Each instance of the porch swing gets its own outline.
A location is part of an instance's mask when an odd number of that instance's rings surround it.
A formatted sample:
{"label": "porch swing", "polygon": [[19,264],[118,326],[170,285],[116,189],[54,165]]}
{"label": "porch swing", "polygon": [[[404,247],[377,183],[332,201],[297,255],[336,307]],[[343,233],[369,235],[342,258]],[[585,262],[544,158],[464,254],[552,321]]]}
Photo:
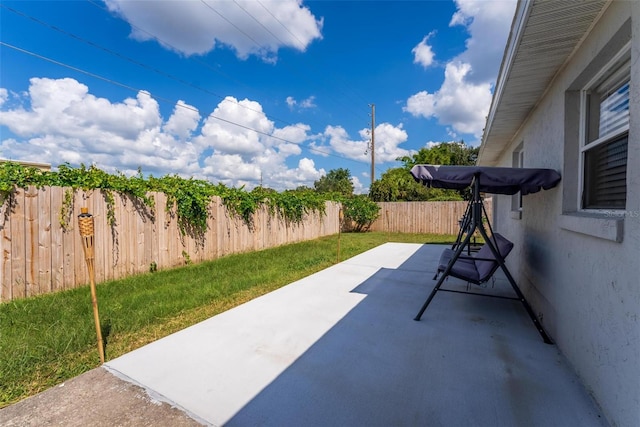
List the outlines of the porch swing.
{"label": "porch swing", "polygon": [[[522,303],[545,343],[552,343],[506,266],[505,260],[513,247],[513,243],[493,230],[483,203],[482,193],[513,195],[520,192],[522,196],[555,187],[561,179],[559,172],[549,169],[461,166],[416,165],[410,171],[415,180],[431,188],[436,188],[462,190],[471,187],[471,197],[464,216],[460,222],[461,226],[456,241],[450,249],[446,248],[441,255],[434,280],[439,279],[414,320],[419,321],[437,292],[450,290],[441,289],[443,282],[450,276],[478,285],[490,280],[499,267],[502,270],[517,296],[517,300]],[[469,249],[474,235],[477,230],[483,238],[485,243],[477,253],[472,256]],[[466,248],[468,256],[463,254]],[[461,291],[449,291],[455,292],[466,293]]]}

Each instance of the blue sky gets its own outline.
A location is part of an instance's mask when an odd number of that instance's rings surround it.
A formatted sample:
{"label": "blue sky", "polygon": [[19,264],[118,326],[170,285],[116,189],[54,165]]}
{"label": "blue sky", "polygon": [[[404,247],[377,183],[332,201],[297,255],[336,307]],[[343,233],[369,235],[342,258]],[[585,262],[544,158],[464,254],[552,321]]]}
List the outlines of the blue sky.
{"label": "blue sky", "polygon": [[371,104],[375,104],[375,178],[389,168],[400,166],[397,157],[410,154],[432,143],[459,140],[478,146],[515,7],[515,1],[489,0],[423,1],[168,0],[78,0],[74,1],[2,1],[0,11],[0,158],[50,163],[93,164],[105,170],[132,174],[140,167],[145,175],[178,174],[250,189],[260,184],[280,190],[309,185],[333,168],[350,169],[357,193],[369,191],[370,171]]}

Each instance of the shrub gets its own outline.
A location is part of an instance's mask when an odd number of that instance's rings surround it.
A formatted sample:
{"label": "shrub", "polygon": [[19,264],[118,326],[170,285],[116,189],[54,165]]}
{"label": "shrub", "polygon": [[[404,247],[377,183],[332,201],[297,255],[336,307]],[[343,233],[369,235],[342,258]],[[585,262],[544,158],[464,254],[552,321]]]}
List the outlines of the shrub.
{"label": "shrub", "polygon": [[380,207],[366,195],[355,195],[348,198],[344,198],[342,202],[344,217],[344,224],[343,228],[347,231],[363,232],[368,230],[372,224],[379,216]]}

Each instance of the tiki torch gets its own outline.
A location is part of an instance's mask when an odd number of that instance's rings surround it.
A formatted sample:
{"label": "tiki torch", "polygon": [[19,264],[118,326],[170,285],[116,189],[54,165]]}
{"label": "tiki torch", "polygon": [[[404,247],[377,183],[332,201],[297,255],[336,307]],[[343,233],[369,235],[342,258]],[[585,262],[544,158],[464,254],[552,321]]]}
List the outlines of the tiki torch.
{"label": "tiki torch", "polygon": [[98,349],[101,363],[104,364],[104,359],[103,342],[99,317],[96,289],[94,277],[94,221],[92,215],[88,213],[88,208],[81,208],[81,213],[78,217],[79,231],[82,239],[85,258],[90,279],[91,298],[92,302],[95,325],[98,343]]}

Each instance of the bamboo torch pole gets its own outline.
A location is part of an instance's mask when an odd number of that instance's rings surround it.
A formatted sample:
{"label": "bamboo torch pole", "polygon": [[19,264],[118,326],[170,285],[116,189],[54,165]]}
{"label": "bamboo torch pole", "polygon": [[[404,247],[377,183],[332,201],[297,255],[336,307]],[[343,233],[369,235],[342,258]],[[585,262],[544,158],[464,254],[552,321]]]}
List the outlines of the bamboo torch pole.
{"label": "bamboo torch pole", "polygon": [[88,208],[82,207],[81,213],[78,217],[79,231],[82,239],[85,258],[90,279],[91,299],[93,308],[93,312],[98,344],[98,348],[101,364],[104,364],[104,357],[103,342],[100,323],[95,282],[94,263],[94,220],[92,215],[88,213]]}

